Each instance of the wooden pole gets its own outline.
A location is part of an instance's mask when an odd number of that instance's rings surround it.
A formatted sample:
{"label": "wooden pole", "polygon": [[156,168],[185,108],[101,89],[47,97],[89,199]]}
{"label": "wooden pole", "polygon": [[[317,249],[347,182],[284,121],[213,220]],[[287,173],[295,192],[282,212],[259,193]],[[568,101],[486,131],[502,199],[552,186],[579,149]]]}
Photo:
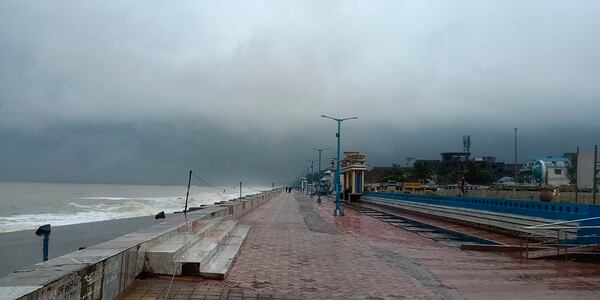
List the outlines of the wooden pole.
{"label": "wooden pole", "polygon": [[191,184],[192,170],[189,171],[189,176],[187,190],[186,198],[185,203],[184,214],[184,218],[188,217],[187,216],[188,200],[189,196],[190,184]]}

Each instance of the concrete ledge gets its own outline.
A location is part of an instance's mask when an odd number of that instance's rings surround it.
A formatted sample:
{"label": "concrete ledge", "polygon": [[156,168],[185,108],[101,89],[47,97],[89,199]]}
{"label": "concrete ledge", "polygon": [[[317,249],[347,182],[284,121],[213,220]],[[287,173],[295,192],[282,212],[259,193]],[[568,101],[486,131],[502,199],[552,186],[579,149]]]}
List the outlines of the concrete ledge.
{"label": "concrete ledge", "polygon": [[[551,231],[528,231],[522,227],[527,226],[551,223],[559,220],[555,220],[515,215],[471,209],[455,207],[447,207],[439,205],[427,204],[421,204],[409,201],[395,200],[391,201],[383,198],[365,197],[362,201],[371,205],[387,207],[398,209],[406,212],[435,218],[451,222],[508,234],[518,237],[524,234],[555,234]],[[576,232],[567,232],[570,238],[576,238]]]}
{"label": "concrete ledge", "polygon": [[227,206],[219,205],[206,206],[192,212],[188,212],[186,221],[183,214],[172,214],[163,222],[118,238],[35,265],[30,269],[17,271],[0,279],[0,299],[114,299],[126,289],[144,269],[146,251],[176,234],[185,231],[186,225],[194,227],[194,223],[199,221],[217,217],[236,218],[236,211],[238,217],[248,212],[251,208],[272,198],[282,190],[278,189],[246,198],[259,200],[249,200],[250,204],[234,205],[233,212]]}
{"label": "concrete ledge", "polygon": [[[522,252],[526,250],[525,246],[517,245],[496,245],[474,244],[463,244],[460,248],[461,250],[470,251],[493,252]],[[549,249],[554,249],[556,248],[546,247],[532,246],[528,246],[528,251],[533,251]]]}
{"label": "concrete ledge", "polygon": [[241,198],[234,199],[227,201],[217,202],[214,204],[222,207],[227,207],[229,213],[234,219],[238,219],[242,217],[247,213],[257,207],[261,205],[267,201],[271,199],[277,194],[281,193],[282,189],[275,189],[275,190],[253,195],[246,196]]}

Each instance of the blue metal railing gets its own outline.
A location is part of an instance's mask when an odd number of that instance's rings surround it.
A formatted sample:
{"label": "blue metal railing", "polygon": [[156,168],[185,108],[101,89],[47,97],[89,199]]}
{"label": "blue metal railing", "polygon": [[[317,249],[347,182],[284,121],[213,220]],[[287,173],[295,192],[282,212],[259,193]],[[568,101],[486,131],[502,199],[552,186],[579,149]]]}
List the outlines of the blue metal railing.
{"label": "blue metal railing", "polygon": [[364,195],[389,199],[394,199],[422,203],[483,210],[487,211],[537,217],[550,219],[569,220],[579,219],[589,217],[600,216],[600,206],[583,204],[567,203],[548,202],[532,200],[519,200],[503,198],[480,197],[458,196],[423,195],[396,193],[378,192],[365,192]]}
{"label": "blue metal railing", "polygon": [[[534,217],[557,220],[576,220],[580,219],[600,217],[600,206],[596,205],[569,203],[546,202],[537,200],[521,200],[501,198],[460,196],[425,195],[379,192],[365,192],[364,196],[378,197],[393,200],[398,200],[454,207],[474,209],[492,212]],[[600,243],[599,230],[595,228],[585,228],[587,227],[600,225],[600,219],[591,219],[578,223],[584,228],[578,229],[578,236],[589,236],[584,240],[578,239],[580,243]]]}

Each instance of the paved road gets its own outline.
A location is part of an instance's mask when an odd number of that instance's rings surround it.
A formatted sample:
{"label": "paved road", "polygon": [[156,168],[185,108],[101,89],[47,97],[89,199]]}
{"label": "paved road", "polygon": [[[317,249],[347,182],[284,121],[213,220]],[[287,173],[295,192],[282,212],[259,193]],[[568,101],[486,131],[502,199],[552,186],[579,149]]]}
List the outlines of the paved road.
{"label": "paved road", "polygon": [[[354,211],[348,210],[343,218],[333,218],[333,204],[327,201],[319,205],[299,193],[281,195],[246,215],[241,222],[252,226],[248,237],[231,272],[224,282],[180,277],[170,289],[169,299],[254,299],[259,298],[346,299],[598,299],[600,295],[600,266],[587,264],[540,261],[521,262],[517,259],[492,253],[468,252],[446,246]],[[123,299],[164,299],[169,282],[167,278],[136,280],[133,287],[124,295]]]}

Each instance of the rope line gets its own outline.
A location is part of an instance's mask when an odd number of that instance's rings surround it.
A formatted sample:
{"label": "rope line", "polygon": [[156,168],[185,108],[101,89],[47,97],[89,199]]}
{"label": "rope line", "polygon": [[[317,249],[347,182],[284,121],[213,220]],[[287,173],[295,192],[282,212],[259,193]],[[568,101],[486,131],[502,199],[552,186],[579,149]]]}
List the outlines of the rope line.
{"label": "rope line", "polygon": [[224,194],[227,191],[231,191],[239,189],[239,186],[235,185],[233,187],[229,188],[222,188],[211,184],[205,180],[198,176],[192,171],[192,176],[194,177],[206,185],[210,187],[220,191],[222,190]]}

